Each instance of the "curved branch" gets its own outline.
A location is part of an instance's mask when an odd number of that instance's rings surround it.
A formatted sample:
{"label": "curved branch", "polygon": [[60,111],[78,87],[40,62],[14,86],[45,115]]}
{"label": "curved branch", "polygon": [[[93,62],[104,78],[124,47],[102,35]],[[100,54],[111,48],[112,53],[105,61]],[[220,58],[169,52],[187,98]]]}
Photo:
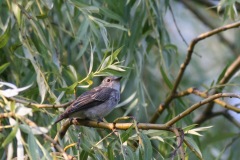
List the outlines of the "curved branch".
{"label": "curved branch", "polygon": [[229,29],[236,28],[240,26],[240,21],[229,25],[228,25],[218,28],[209,32],[204,33],[200,35],[193,40],[192,41],[188,49],[188,52],[185,60],[183,64],[181,64],[180,69],[180,70],[177,77],[171,92],[164,102],[164,103],[160,105],[158,109],[154,114],[149,123],[154,123],[158,119],[161,114],[174,98],[173,96],[176,92],[182,78],[186,68],[189,63],[191,59],[192,54],[195,46],[198,42],[206,38],[224,31]]}
{"label": "curved branch", "polygon": [[218,98],[223,97],[231,97],[229,98],[233,97],[238,98],[240,99],[240,95],[239,94],[229,93],[218,93],[220,94],[216,94],[209,97],[193,105],[189,108],[172,119],[166,123],[165,122],[166,127],[172,126],[175,123],[189,114],[195,110],[203,105],[212,101]]}
{"label": "curved branch", "polygon": [[[202,97],[205,98],[207,98],[211,96],[212,95],[209,95],[204,92],[198,90],[194,87],[190,87],[190,88],[182,92],[180,92],[174,95],[175,99],[177,97],[181,97],[191,94],[191,93]],[[217,103],[223,107],[236,112],[239,113],[240,113],[240,108],[238,108],[235,106],[229,104],[219,99],[214,99],[216,100],[212,100],[216,103]],[[197,124],[199,124],[198,122]]]}

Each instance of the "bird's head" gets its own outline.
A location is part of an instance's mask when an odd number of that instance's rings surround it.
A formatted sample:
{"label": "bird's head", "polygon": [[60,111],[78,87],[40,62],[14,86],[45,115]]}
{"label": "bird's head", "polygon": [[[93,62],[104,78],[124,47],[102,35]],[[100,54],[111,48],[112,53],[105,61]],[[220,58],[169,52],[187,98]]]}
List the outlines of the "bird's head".
{"label": "bird's head", "polygon": [[108,76],[110,77],[106,77],[102,82],[100,86],[105,87],[107,87],[115,89],[119,91],[120,91],[120,81],[122,77],[123,76],[119,77],[113,76]]}

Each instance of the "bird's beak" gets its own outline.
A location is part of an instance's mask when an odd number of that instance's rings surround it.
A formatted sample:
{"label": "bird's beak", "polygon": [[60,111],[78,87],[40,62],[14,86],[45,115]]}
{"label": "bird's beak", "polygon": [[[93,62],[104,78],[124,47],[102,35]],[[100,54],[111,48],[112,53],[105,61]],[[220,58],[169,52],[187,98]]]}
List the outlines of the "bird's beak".
{"label": "bird's beak", "polygon": [[120,81],[122,78],[122,76],[121,76],[117,78],[116,77],[115,81]]}

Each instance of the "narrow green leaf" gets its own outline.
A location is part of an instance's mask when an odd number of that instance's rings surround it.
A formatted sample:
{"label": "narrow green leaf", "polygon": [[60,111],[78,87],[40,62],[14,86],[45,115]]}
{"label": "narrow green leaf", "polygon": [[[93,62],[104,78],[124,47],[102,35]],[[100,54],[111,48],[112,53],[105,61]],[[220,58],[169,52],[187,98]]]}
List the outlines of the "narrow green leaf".
{"label": "narrow green leaf", "polygon": [[82,150],[80,155],[80,159],[83,160],[87,160],[88,158],[89,153],[84,150]]}
{"label": "narrow green leaf", "polygon": [[152,154],[153,150],[152,149],[152,145],[149,138],[144,134],[142,133],[140,133],[140,137],[142,138],[143,143],[141,145],[142,152],[144,153],[144,159],[148,160],[152,159]]}
{"label": "narrow green leaf", "polygon": [[224,148],[221,152],[220,155],[214,160],[220,160],[221,157],[224,152],[225,152],[226,148],[225,146]]}
{"label": "narrow green leaf", "polygon": [[38,19],[44,19],[48,17],[49,13],[49,11],[46,12],[36,16]]}
{"label": "narrow green leaf", "polygon": [[218,84],[224,76],[229,66],[229,64],[227,65],[226,66],[221,73],[218,78],[217,83]]}
{"label": "narrow green leaf", "polygon": [[172,89],[173,86],[166,73],[165,73],[163,68],[161,66],[160,69],[162,75],[165,82],[169,88],[170,89]]}
{"label": "narrow green leaf", "polygon": [[8,63],[6,63],[0,66],[0,74],[10,65],[9,61]]}
{"label": "narrow green leaf", "polygon": [[119,48],[111,55],[111,56],[108,61],[107,65],[105,66],[107,66],[111,65],[117,56],[120,52],[124,46],[123,46]]}
{"label": "narrow green leaf", "polygon": [[127,140],[129,140],[127,139],[131,136],[132,130],[134,125],[130,125],[132,126],[130,127],[124,132],[120,135],[121,139],[122,144],[123,143]]}
{"label": "narrow green leaf", "polygon": [[114,152],[113,147],[114,149],[117,141],[117,139],[114,139],[109,143],[108,148],[108,159],[111,160],[115,160],[115,158],[113,154]]}
{"label": "narrow green leaf", "polygon": [[2,147],[4,147],[14,139],[16,135],[17,131],[19,127],[19,126],[18,122],[17,122],[11,132],[2,144]]}
{"label": "narrow green leaf", "polygon": [[13,53],[17,48],[18,48],[23,45],[20,43],[12,45],[11,44],[10,48]]}
{"label": "narrow green leaf", "polygon": [[204,88],[208,90],[209,89],[207,85],[203,84],[201,84]]}
{"label": "narrow green leaf", "polygon": [[185,132],[195,127],[196,125],[197,127],[197,124],[194,124],[190,125],[186,127],[183,128],[184,133]]}
{"label": "narrow green leaf", "polygon": [[73,92],[74,88],[77,86],[78,82],[76,82],[70,86],[65,88],[59,88],[54,90],[61,91],[66,91],[67,94],[68,92],[68,94]]}
{"label": "narrow green leaf", "polygon": [[66,12],[67,16],[67,17],[69,21],[72,31],[72,32],[75,38],[76,36],[74,28],[74,23],[71,15],[70,12],[68,5],[66,3],[67,9],[67,14]]}
{"label": "narrow green leaf", "polygon": [[176,51],[176,53],[178,49],[176,45],[170,44],[168,44],[164,46],[163,49],[172,49]]}
{"label": "narrow green leaf", "polygon": [[0,48],[4,47],[7,43],[10,37],[11,31],[11,18],[8,24],[8,26],[4,33],[0,38]]}
{"label": "narrow green leaf", "polygon": [[198,153],[202,158],[202,154],[199,148],[193,139],[189,138],[191,137],[184,136],[184,139],[188,141],[188,142],[194,149],[194,151],[195,149],[197,153],[198,151]]}
{"label": "narrow green leaf", "polygon": [[30,155],[31,159],[37,159],[37,145],[36,140],[34,136],[31,132],[29,132],[28,137],[28,143]]}

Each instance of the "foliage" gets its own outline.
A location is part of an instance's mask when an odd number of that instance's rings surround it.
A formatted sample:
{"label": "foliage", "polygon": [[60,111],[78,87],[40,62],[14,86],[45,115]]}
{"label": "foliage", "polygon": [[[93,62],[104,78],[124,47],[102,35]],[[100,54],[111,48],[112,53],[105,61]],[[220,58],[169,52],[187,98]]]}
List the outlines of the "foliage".
{"label": "foliage", "polygon": [[[223,106],[228,109],[228,102],[234,108],[237,101],[227,101],[223,98],[219,103],[218,108],[206,113],[201,109],[195,111],[190,107],[201,100],[188,94],[195,94],[194,90],[175,96],[193,85],[203,91],[198,96],[206,98],[206,93],[212,94],[230,92],[236,93],[239,88],[239,75],[237,71],[240,65],[238,43],[239,31],[226,25],[238,20],[239,0],[222,0],[211,5],[203,3],[190,3],[183,0],[176,1],[164,0],[155,1],[149,0],[128,0],[124,1],[112,0],[38,0],[34,1],[26,0],[8,0],[0,2],[0,119],[0,159],[10,159],[27,155],[29,159],[51,159],[56,158],[63,159],[63,155],[57,155],[58,149],[52,147],[49,139],[40,135],[47,135],[54,139],[62,124],[53,125],[58,115],[62,114],[63,109],[54,107],[71,101],[84,92],[95,86],[99,85],[104,76],[114,75],[124,77],[121,81],[121,101],[117,108],[106,117],[107,122],[112,123],[114,119],[124,116],[134,116],[138,122],[145,124],[150,121],[155,114],[161,114],[153,124],[164,124],[176,117],[180,117],[176,123],[162,130],[156,130],[147,128],[138,129],[136,120],[124,120],[133,124],[125,131],[118,130],[117,134],[108,130],[71,125],[63,139],[59,139],[59,143],[62,148],[67,147],[66,153],[79,159],[170,159],[173,155],[180,160],[182,152],[180,146],[186,151],[185,159],[221,159],[238,159],[239,153],[234,153],[234,148],[239,148],[239,132],[240,122],[229,112],[219,108],[225,102]],[[210,21],[216,28],[224,26],[228,35],[223,35],[219,32],[213,33],[220,36],[220,41],[216,38],[210,42],[205,34],[198,45],[191,52],[179,37],[179,32],[186,33],[182,36],[189,42],[200,34],[213,30],[204,20]],[[176,84],[185,58],[189,58],[191,64],[186,64],[186,69],[176,88],[176,92],[172,92]],[[179,12],[175,16],[181,27],[178,32],[170,14],[169,5],[173,8],[172,12]],[[180,143],[174,128],[184,132],[184,143]],[[190,113],[187,117],[176,116],[190,108]],[[189,26],[195,26],[194,33],[187,35]],[[206,25],[210,27],[202,31],[197,27]],[[200,12],[204,18],[191,16]],[[186,53],[193,52],[192,60]],[[79,150],[77,145],[69,146],[80,141]],[[164,110],[158,113],[160,104]],[[45,104],[52,105],[52,107],[44,108]],[[213,118],[223,114],[223,118]],[[187,8],[179,10],[185,4]],[[168,99],[170,99],[169,104],[164,104]],[[197,126],[196,122],[205,126]],[[202,121],[195,119],[199,116]],[[33,121],[37,126],[31,125]],[[232,110],[238,113],[238,109]],[[200,22],[195,19],[200,18]],[[11,99],[14,95],[16,99]],[[186,10],[187,14],[183,15]],[[176,155],[172,154],[177,151]],[[43,107],[39,107],[41,103]]]}

